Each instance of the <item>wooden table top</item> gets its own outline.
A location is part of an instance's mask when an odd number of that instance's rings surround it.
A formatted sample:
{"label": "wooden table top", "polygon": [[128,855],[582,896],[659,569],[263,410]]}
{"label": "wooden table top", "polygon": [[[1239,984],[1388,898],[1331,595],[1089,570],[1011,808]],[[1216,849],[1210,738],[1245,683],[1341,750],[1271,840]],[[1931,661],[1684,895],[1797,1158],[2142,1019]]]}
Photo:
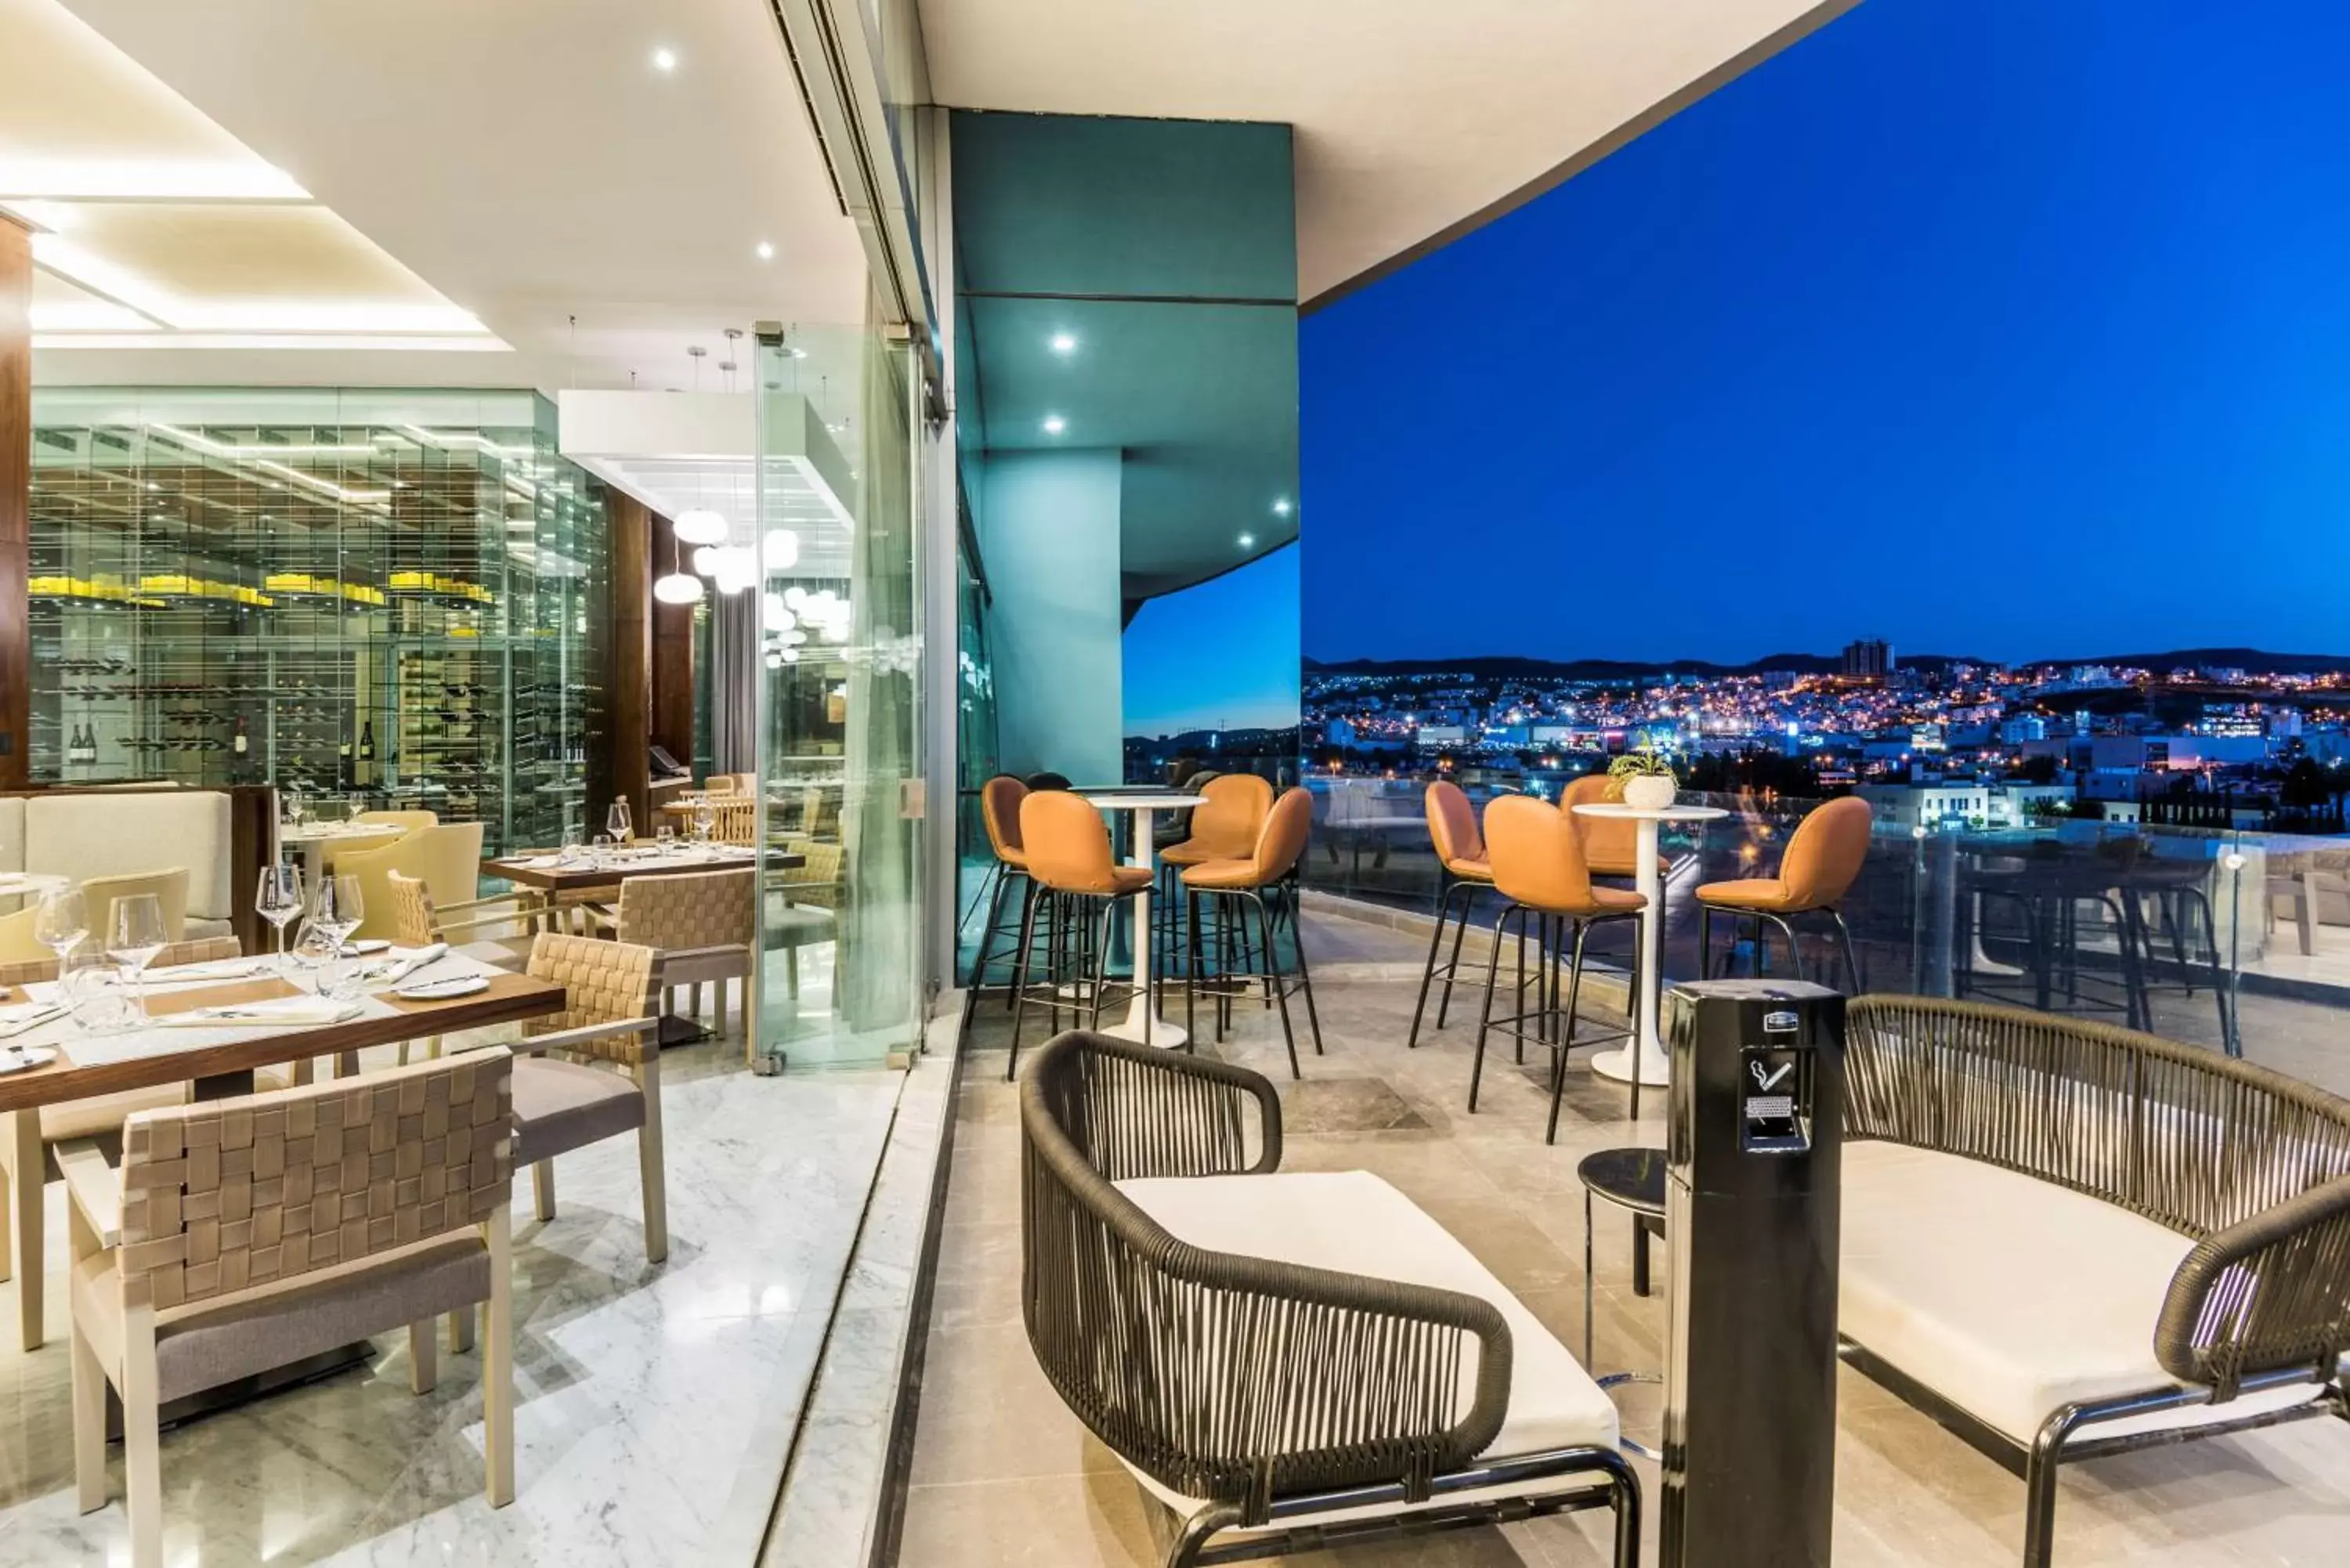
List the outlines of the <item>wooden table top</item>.
{"label": "wooden table top", "polygon": [[584,862],[569,867],[541,867],[526,864],[531,856],[484,860],[483,874],[546,891],[567,892],[584,889],[614,888],[629,877],[721,872],[763,866],[770,869],[788,869],[806,865],[806,856],[772,849],[757,857],[747,846],[734,846],[733,853],[712,858],[681,857],[616,860],[597,866]]}
{"label": "wooden table top", "polygon": [[[73,1064],[70,1024],[61,1033],[41,1029],[38,1044],[58,1047],[58,1059],[43,1066],[0,1076],[0,1111],[15,1110],[237,1073],[369,1047],[537,1017],[558,1012],[566,1005],[566,989],[559,984],[519,974],[492,974],[486,991],[442,1001],[411,1001],[385,992],[373,993],[390,1012],[325,1025],[302,1025],[256,1033],[247,1038],[84,1067]],[[276,978],[257,978],[151,994],[148,1002],[154,1016],[197,1007],[261,1001],[294,993],[294,988]]]}

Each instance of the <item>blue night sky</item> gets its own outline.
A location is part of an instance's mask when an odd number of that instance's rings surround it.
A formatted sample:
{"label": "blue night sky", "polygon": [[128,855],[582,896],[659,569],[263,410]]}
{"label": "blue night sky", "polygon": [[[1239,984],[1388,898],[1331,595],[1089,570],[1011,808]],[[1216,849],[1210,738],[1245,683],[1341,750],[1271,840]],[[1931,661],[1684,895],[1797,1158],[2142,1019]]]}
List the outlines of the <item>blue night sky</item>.
{"label": "blue night sky", "polygon": [[[2350,653],[2350,8],[2334,0],[1873,0],[1532,204],[1302,322],[1304,649],[1319,659],[1502,653],[1738,659],[1882,634],[1902,649],[2015,659],[2216,644]],[[1287,654],[1266,638],[1258,685]]]}
{"label": "blue night sky", "polygon": [[1123,641],[1123,707],[1127,734],[1172,734],[1193,729],[1284,728],[1298,723],[1300,620],[1299,547],[1293,544],[1192,588],[1146,602],[1127,628]]}

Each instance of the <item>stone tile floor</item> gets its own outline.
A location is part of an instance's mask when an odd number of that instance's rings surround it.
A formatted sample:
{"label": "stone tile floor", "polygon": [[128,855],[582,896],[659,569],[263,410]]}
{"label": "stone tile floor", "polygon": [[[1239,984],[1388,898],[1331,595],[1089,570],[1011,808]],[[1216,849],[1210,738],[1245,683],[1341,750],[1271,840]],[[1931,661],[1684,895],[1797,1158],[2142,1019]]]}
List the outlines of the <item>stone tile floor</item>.
{"label": "stone tile floor", "polygon": [[[662,1266],[645,1262],[634,1141],[610,1140],[557,1160],[557,1217],[543,1227],[530,1216],[528,1180],[517,1181],[515,1220],[518,1497],[501,1511],[482,1498],[480,1355],[442,1353],[437,1391],[410,1396],[405,1334],[380,1337],[374,1365],[203,1419],[164,1436],[161,1451],[166,1559],[175,1568],[290,1564],[742,1565],[755,1559],[903,1075],[878,1071],[756,1079],[744,1070],[739,1036],[668,1053],[663,1086],[671,1252]],[[119,1447],[110,1451],[109,1506],[87,1517],[76,1513],[71,1472],[62,1186],[51,1183],[48,1345],[18,1353],[14,1288],[0,1285],[0,1567],[128,1562]]]}
{"label": "stone tile floor", "polygon": [[[1596,1148],[1661,1141],[1660,1104],[1628,1123],[1624,1087],[1594,1078],[1576,1052],[1556,1146],[1541,1144],[1547,1085],[1533,1056],[1522,1070],[1491,1055],[1479,1114],[1463,1112],[1472,1033],[1462,1014],[1414,1052],[1403,1050],[1422,941],[1357,922],[1313,917],[1307,927],[1327,1054],[1305,1056],[1306,1081],[1289,1082],[1273,1014],[1243,1010],[1237,1036],[1212,1051],[1270,1075],[1284,1095],[1285,1168],[1367,1168],[1387,1178],[1448,1227],[1571,1348],[1582,1336],[1582,1207],[1575,1164]],[[910,1568],[1019,1564],[1037,1568],[1143,1568],[1162,1560],[1168,1516],[1067,1411],[1039,1374],[1021,1325],[1018,1137],[1014,1090],[1003,1082],[1003,1015],[983,1011],[963,1083],[900,1559]],[[2065,1473],[2056,1561],[2065,1568],[2146,1562],[2174,1568],[2329,1568],[2350,1560],[2350,1427],[2317,1421],[2105,1460]],[[1836,1549],[1839,1568],[2002,1568],[2018,1561],[2023,1491],[2013,1476],[1849,1368],[1842,1377]],[[1575,1568],[1607,1562],[1602,1516],[1551,1520],[1289,1559],[1303,1568]],[[1596,1357],[1600,1370],[1659,1366],[1664,1298],[1632,1293],[1629,1223],[1602,1208],[1596,1231]],[[1642,1462],[1650,1515],[1645,1557],[1655,1561],[1656,1470]],[[1626,1403],[1627,1424],[1653,1431],[1655,1399]]]}

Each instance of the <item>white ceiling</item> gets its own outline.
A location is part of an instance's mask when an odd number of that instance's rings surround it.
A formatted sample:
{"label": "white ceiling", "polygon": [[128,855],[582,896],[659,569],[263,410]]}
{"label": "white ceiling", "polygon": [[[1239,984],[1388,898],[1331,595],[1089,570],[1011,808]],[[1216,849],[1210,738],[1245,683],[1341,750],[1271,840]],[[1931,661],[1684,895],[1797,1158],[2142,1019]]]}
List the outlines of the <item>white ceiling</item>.
{"label": "white ceiling", "polygon": [[[754,0],[381,0],[369,4],[289,4],[285,0],[208,0],[199,6],[140,0],[62,0],[62,4],[214,129],[223,147],[284,173],[380,257],[513,348],[512,354],[389,350],[346,337],[338,348],[41,348],[36,379],[54,383],[156,382],[558,387],[694,385],[689,345],[708,348],[701,386],[717,388],[724,329],[761,319],[847,324],[862,320],[864,259],[853,223],[839,212],[770,12]],[[305,236],[205,234],[144,253],[147,265],[216,270],[265,255],[294,271],[283,292],[321,283],[325,264],[304,259]],[[96,129],[143,121],[155,109],[120,91],[82,115]],[[0,28],[18,11],[57,10],[61,0],[0,0]],[[671,52],[675,68],[656,68],[655,51]]]}
{"label": "white ceiling", "polygon": [[1849,0],[920,0],[924,41],[935,98],[951,107],[1132,116],[1286,121],[1295,126],[1300,298],[1309,301],[1508,198],[1811,14],[1839,15]]}

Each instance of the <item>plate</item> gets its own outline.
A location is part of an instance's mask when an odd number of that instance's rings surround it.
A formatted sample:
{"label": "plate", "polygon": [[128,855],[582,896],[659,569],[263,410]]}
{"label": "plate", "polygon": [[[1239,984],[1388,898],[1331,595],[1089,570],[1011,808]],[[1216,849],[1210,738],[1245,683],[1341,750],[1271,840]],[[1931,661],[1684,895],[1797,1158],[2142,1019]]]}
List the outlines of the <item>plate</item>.
{"label": "plate", "polygon": [[468,974],[425,981],[413,981],[393,988],[392,995],[406,1000],[433,1001],[452,999],[474,994],[489,988],[489,978],[479,974]]}
{"label": "plate", "polygon": [[56,1060],[57,1055],[56,1049],[48,1047],[18,1048],[0,1046],[0,1075],[43,1066]]}
{"label": "plate", "polygon": [[346,943],[341,950],[341,956],[347,957],[364,956],[389,950],[391,944],[388,939],[366,939]]}

